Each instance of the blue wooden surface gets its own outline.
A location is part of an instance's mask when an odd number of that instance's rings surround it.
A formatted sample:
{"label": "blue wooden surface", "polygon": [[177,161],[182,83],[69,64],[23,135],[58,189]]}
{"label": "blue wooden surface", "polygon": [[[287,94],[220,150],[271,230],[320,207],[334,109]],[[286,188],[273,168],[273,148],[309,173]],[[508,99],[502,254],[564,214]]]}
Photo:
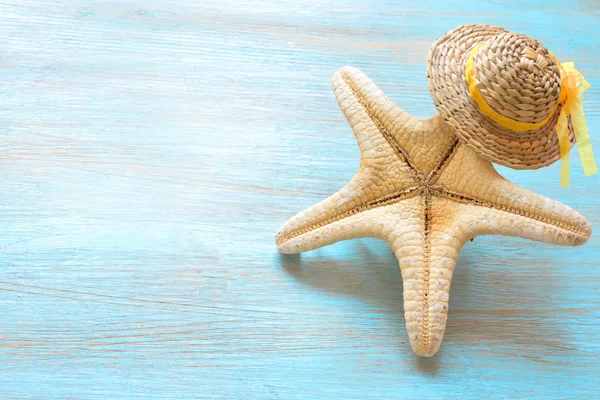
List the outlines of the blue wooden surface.
{"label": "blue wooden surface", "polygon": [[[398,104],[419,118],[435,114],[427,89],[425,63],[430,43],[449,29],[466,22],[491,23],[536,37],[562,60],[574,60],[593,86],[584,99],[594,147],[600,153],[600,4],[596,1],[401,1],[263,0],[189,1],[185,0],[119,1],[4,1],[0,2],[1,133],[0,192],[0,399],[212,398],[279,399],[372,398],[553,398],[598,397],[600,365],[600,243],[597,232],[583,248],[567,248],[503,237],[481,237],[465,247],[458,261],[451,295],[449,323],[442,349],[432,360],[416,357],[408,345],[402,311],[402,283],[397,261],[387,245],[373,240],[351,240],[296,257],[282,257],[275,249],[273,234],[288,217],[334,192],[353,176],[359,161],[358,148],[329,88],[332,73],[346,64],[356,66],[372,77]],[[508,179],[540,193],[562,201],[588,216],[596,233],[600,228],[600,178],[584,178],[575,155],[571,190],[558,187],[558,166],[527,172],[500,169]]]}

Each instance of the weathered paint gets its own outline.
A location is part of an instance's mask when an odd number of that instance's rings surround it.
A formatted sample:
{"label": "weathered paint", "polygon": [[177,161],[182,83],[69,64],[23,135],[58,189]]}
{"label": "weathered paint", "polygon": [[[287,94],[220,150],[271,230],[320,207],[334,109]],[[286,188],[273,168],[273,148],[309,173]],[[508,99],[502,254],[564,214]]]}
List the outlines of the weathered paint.
{"label": "weathered paint", "polygon": [[[600,154],[600,4],[596,1],[406,1],[337,2],[328,0],[239,1],[4,1],[0,2],[1,135],[0,226],[0,398],[244,398],[318,399],[450,398],[462,392],[464,398],[558,398],[595,397],[600,387],[600,285],[598,233],[582,248],[561,247],[502,237],[477,238],[461,252],[453,282],[448,330],[440,353],[430,360],[416,357],[407,342],[402,311],[402,285],[397,261],[385,244],[372,240],[354,240],[295,257],[280,256],[275,249],[273,234],[288,217],[341,188],[358,167],[358,149],[329,87],[332,73],[346,64],[356,66],[373,78],[400,106],[421,118],[435,113],[426,85],[425,64],[429,43],[449,29],[466,22],[492,23],[531,35],[549,47],[562,60],[573,59],[593,86],[584,96],[594,146]],[[584,177],[574,155],[571,190],[558,188],[558,165],[537,171],[500,170],[512,181],[570,205],[588,217],[599,232],[599,177]]]}

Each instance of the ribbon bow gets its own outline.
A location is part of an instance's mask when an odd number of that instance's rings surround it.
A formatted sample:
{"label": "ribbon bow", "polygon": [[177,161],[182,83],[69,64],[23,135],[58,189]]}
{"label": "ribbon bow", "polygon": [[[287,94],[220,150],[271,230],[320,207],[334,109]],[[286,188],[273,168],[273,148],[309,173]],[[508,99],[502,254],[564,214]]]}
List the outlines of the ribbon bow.
{"label": "ribbon bow", "polygon": [[561,80],[562,90],[560,102],[564,102],[556,127],[559,145],[561,161],[560,184],[561,187],[569,187],[570,183],[570,145],[568,121],[568,117],[570,116],[579,151],[583,169],[585,175],[589,176],[597,173],[598,171],[593,153],[589,135],[588,127],[585,119],[582,102],[582,94],[591,86],[579,71],[575,69],[573,62],[560,63],[556,62],[560,66],[562,78]]}

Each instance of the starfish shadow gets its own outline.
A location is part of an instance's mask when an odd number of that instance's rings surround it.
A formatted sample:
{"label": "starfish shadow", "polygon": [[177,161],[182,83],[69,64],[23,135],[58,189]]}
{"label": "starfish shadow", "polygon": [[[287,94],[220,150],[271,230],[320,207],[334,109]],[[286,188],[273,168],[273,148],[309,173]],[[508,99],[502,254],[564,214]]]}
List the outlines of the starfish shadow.
{"label": "starfish shadow", "polygon": [[[568,334],[550,318],[530,318],[526,300],[534,293],[519,281],[522,275],[512,272],[508,265],[499,272],[490,270],[478,271],[478,260],[485,256],[485,245],[466,245],[458,259],[450,295],[450,309],[444,342],[438,354],[431,358],[415,357],[415,368],[423,373],[435,374],[442,359],[448,354],[444,350],[450,346],[490,348],[503,344],[500,348],[506,350],[506,344],[532,358],[539,359],[550,352],[570,352],[575,350],[558,339]],[[396,257],[385,243],[372,239],[362,239],[332,246],[302,255],[278,255],[278,262],[290,275],[302,283],[321,291],[359,299],[372,305],[385,314],[396,314],[395,324],[399,335],[397,343],[398,348],[407,346],[403,312],[402,280]],[[546,295],[551,297],[554,291],[558,292],[561,287],[557,284],[545,286]],[[496,259],[497,266],[503,264],[503,259]],[[500,305],[493,299],[502,298]]]}
{"label": "starfish shadow", "polygon": [[304,284],[329,293],[335,293],[362,300],[366,302],[393,308],[388,311],[397,311],[402,312],[402,280],[398,263],[393,252],[382,243],[372,239],[365,239],[360,241],[348,242],[340,245],[314,251],[309,255],[305,254],[287,255],[279,254],[279,264],[292,276]]}

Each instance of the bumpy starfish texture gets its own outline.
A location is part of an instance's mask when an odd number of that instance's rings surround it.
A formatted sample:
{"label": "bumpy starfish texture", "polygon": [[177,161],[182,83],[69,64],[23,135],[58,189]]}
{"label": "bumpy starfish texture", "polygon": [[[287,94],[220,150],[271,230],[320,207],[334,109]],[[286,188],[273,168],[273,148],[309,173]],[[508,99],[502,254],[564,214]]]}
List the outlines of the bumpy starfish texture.
{"label": "bumpy starfish texture", "polygon": [[564,245],[580,245],[586,242],[591,232],[590,224],[582,215],[559,202],[540,196],[513,184],[499,175],[490,162],[479,157],[468,147],[460,142],[439,116],[424,121],[409,115],[390,101],[370,79],[355,68],[345,67],[333,76],[333,88],[340,107],[352,127],[360,148],[361,162],[355,177],[343,188],[329,198],[298,214],[285,223],[276,236],[277,247],[283,253],[297,253],[315,249],[343,240],[361,237],[372,237],[384,240],[392,247],[399,261],[403,280],[405,321],[412,349],[420,356],[432,356],[438,351],[445,331],[451,281],[457,257],[464,244],[475,236],[487,234],[499,234]]}

